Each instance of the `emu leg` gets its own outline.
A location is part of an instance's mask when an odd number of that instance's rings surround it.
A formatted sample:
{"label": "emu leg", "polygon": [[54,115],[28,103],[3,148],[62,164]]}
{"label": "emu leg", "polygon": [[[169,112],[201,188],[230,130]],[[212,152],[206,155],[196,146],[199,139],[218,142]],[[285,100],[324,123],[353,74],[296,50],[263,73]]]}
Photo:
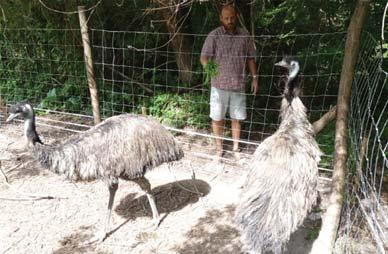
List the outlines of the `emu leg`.
{"label": "emu leg", "polygon": [[156,206],[155,199],[151,191],[151,186],[149,182],[145,177],[140,177],[142,178],[138,178],[131,181],[133,181],[139,185],[142,190],[146,193],[148,199],[152,212],[154,221],[157,223],[159,223],[159,219],[160,217]]}
{"label": "emu leg", "polygon": [[87,242],[88,244],[96,242],[99,243],[103,242],[108,235],[108,234],[110,230],[110,221],[111,213],[114,201],[115,194],[118,188],[118,182],[114,182],[108,185],[109,192],[109,196],[108,209],[106,214],[105,223],[105,227],[104,231],[100,231],[100,233]]}
{"label": "emu leg", "polygon": [[105,222],[105,237],[106,237],[110,230],[110,219],[113,205],[114,201],[115,194],[118,188],[118,183],[113,183],[107,188],[109,188],[109,192],[110,196],[109,195],[108,209]]}

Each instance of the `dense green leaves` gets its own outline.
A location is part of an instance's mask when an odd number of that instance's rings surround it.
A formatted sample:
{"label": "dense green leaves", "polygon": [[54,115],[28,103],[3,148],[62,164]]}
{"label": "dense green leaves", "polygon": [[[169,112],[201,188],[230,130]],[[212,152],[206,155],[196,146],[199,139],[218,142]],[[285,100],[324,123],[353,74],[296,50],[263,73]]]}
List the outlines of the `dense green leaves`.
{"label": "dense green leaves", "polygon": [[[217,9],[222,1],[193,2],[189,5],[169,10],[154,1],[47,1],[43,1],[48,8],[44,7],[39,1],[16,0],[1,2],[0,29],[0,95],[10,103],[26,99],[45,108],[83,113],[90,113],[90,103],[84,66],[82,45],[77,14],[73,14],[79,4],[85,5],[87,9],[99,3],[96,8],[88,12],[91,42],[96,46],[93,50],[102,111],[107,116],[120,112],[138,110],[138,105],[149,106],[151,112],[157,116],[176,120],[175,125],[193,125],[199,127],[205,127],[208,107],[202,91],[206,91],[209,79],[217,73],[217,64],[209,64],[204,70],[199,62],[199,54],[205,35],[220,24]],[[236,1],[242,25],[254,35],[277,35],[273,37],[257,37],[256,43],[259,66],[261,94],[277,95],[277,91],[273,88],[274,74],[273,63],[284,54],[297,55],[303,64],[303,71],[305,75],[303,90],[304,94],[336,94],[343,54],[344,34],[335,33],[345,31],[355,5],[353,0],[328,1],[316,0],[310,1],[284,0],[258,0],[254,1]],[[175,37],[168,33],[173,28],[179,32],[189,33],[186,47],[192,55],[188,63],[178,63],[179,56],[170,44]],[[366,27],[375,37],[379,37],[384,1],[374,1]],[[304,99],[311,109],[326,109],[321,105],[335,104],[335,97],[316,98],[308,96]],[[255,108],[277,109],[276,101],[248,98],[253,113]],[[179,76],[181,66],[188,66],[194,74],[188,82]],[[277,123],[277,113],[270,111],[264,115],[263,121]],[[319,33],[330,33],[316,37],[301,34]],[[108,31],[140,31],[141,33],[121,33]],[[131,66],[117,69],[111,66]],[[153,51],[141,51],[141,49],[157,49]],[[387,56],[385,43],[383,54]],[[176,16],[166,19],[167,14]],[[188,105],[197,101],[202,101],[194,105]],[[315,119],[320,115],[311,115]]]}

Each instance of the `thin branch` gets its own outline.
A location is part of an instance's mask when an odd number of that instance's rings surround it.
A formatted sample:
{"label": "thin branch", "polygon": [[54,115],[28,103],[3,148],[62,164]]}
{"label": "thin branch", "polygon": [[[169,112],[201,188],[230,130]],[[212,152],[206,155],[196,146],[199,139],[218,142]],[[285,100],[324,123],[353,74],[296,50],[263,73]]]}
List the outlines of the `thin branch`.
{"label": "thin branch", "polygon": [[[67,12],[61,11],[48,7],[42,0],[38,0],[41,5],[47,9],[53,12],[57,13],[70,15],[71,14],[77,14],[79,13],[78,9],[77,11]],[[92,10],[93,10],[103,1],[101,0],[99,1],[93,6],[88,9],[85,10],[85,12]]]}
{"label": "thin branch", "polygon": [[5,172],[8,173],[20,167],[22,167],[27,163],[20,163],[10,168]]}
{"label": "thin branch", "polygon": [[388,8],[388,3],[387,1],[384,11],[384,13],[382,21],[381,34],[381,38],[383,42],[384,40],[384,35],[385,19]]}
{"label": "thin branch", "polygon": [[126,80],[138,85],[145,90],[150,93],[153,94],[153,90],[149,88],[148,88],[142,84],[131,79],[129,77],[122,73],[108,66],[106,67],[112,70],[118,74],[122,77],[126,79]]}
{"label": "thin branch", "polygon": [[[42,197],[36,196],[38,197],[21,198],[14,198],[0,197],[0,200],[17,201],[32,201],[48,199],[58,199],[57,197],[49,196],[40,196]],[[62,199],[61,197],[60,199]]]}
{"label": "thin branch", "polygon": [[[20,198],[16,198],[0,197],[0,200],[19,201],[30,201],[48,199],[68,199],[66,198],[50,196],[42,196],[34,194],[25,193],[15,189],[9,182],[7,177],[3,171],[2,169],[1,162],[0,160],[0,171],[3,176],[5,180],[5,183],[7,186],[18,194],[25,197]],[[8,172],[20,166],[22,164],[19,164],[15,166],[10,170],[8,170]]]}
{"label": "thin branch", "polygon": [[317,134],[325,128],[329,122],[330,122],[336,118],[337,107],[335,105],[318,120],[313,123],[313,127],[315,134]]}
{"label": "thin branch", "polygon": [[7,177],[5,173],[3,172],[1,162],[0,160],[0,171],[6,183],[8,183],[9,182]]}
{"label": "thin branch", "polygon": [[183,7],[194,4],[192,0],[185,0],[182,2],[177,4],[171,5],[165,5],[162,1],[158,1],[159,5],[163,6],[161,7],[150,8],[144,9],[144,11],[150,13],[148,12],[153,12],[162,10],[171,9],[169,10],[175,9],[176,11],[179,7]]}
{"label": "thin branch", "polygon": [[[148,49],[140,49],[135,47],[131,45],[128,45],[127,48],[131,50],[140,51],[153,51],[157,50],[166,46],[171,42],[172,42],[181,29],[189,15],[192,9],[192,5],[191,3],[190,8],[186,15],[182,17],[179,21],[178,21],[175,23],[180,25],[176,28],[175,28],[173,33],[170,32],[170,38],[167,42],[160,46]],[[177,14],[175,13],[172,15],[171,16],[169,20],[170,20]],[[166,22],[168,26],[168,19]]]}

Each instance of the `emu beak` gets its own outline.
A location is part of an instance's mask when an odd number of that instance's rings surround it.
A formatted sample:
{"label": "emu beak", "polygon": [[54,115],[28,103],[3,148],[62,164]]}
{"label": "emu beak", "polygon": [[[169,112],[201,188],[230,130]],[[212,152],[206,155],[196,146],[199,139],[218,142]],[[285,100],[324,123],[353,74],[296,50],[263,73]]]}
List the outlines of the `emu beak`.
{"label": "emu beak", "polygon": [[276,66],[287,68],[288,66],[288,64],[283,60],[281,60],[281,61],[274,64]]}
{"label": "emu beak", "polygon": [[6,121],[7,123],[12,121],[12,120],[22,114],[20,113],[11,113],[9,117],[8,117]]}

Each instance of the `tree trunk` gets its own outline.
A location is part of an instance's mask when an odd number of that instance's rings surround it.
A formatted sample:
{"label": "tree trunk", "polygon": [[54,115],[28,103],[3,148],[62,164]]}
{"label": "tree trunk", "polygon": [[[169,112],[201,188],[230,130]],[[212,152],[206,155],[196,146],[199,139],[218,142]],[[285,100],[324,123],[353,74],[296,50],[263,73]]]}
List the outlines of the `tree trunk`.
{"label": "tree trunk", "polygon": [[335,140],[334,169],[332,180],[332,192],[330,196],[328,207],[323,217],[321,230],[317,239],[314,243],[310,254],[326,253],[328,254],[332,253],[334,247],[340,220],[344,197],[346,169],[348,156],[347,150],[348,128],[348,116],[350,99],[352,82],[354,77],[355,67],[359,50],[362,27],[371,0],[359,0],[352,17],[348,30],[345,48],[345,53],[342,68],[337,103],[337,114]]}
{"label": "tree trunk", "polygon": [[[166,22],[166,27],[170,35],[171,45],[175,52],[175,56],[177,65],[179,70],[179,78],[183,83],[190,84],[192,77],[192,59],[191,38],[187,35],[183,35],[184,29],[182,22],[185,20],[184,16],[190,14],[187,11],[181,8],[177,5],[172,5],[170,0],[159,0],[158,2],[161,8],[160,12],[163,18]],[[170,5],[172,7],[165,8]]]}

